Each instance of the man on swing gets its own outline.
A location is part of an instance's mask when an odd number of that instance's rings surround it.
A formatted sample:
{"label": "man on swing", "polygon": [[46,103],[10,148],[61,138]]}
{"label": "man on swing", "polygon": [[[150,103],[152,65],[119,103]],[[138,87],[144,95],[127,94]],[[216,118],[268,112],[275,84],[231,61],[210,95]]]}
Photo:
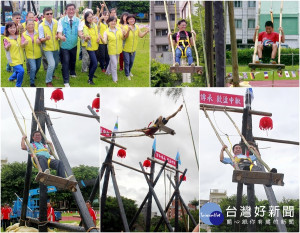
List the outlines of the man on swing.
{"label": "man on swing", "polygon": [[[254,155],[243,155],[242,152],[242,148],[240,144],[235,144],[232,148],[233,153],[234,155],[234,159],[237,163],[239,167],[241,170],[256,171],[261,171],[261,169],[252,162],[257,161],[257,157]],[[224,152],[227,147],[228,146],[224,145],[221,150],[220,155],[220,162],[234,166],[234,164],[230,158],[224,158]],[[258,151],[254,146],[250,145],[250,148],[253,149],[260,158],[261,159],[260,153]],[[276,168],[272,168],[270,172],[277,173],[277,169]]]}
{"label": "man on swing", "polygon": [[152,122],[149,123],[148,127],[142,130],[146,135],[152,138],[154,138],[154,134],[158,131],[160,126],[163,125],[163,126],[167,124],[170,119],[176,116],[179,111],[183,108],[183,105],[181,105],[177,111],[171,115],[165,118],[166,117],[159,116],[154,123]]}
{"label": "man on swing", "polygon": [[[195,44],[193,40],[192,33],[194,34],[194,38],[196,38],[196,34],[193,30],[192,32],[186,31],[187,22],[183,19],[177,23],[178,28],[178,32],[173,34],[172,37],[172,42],[174,46],[175,48],[176,46],[175,55],[175,66],[179,66],[180,64],[180,59],[183,58],[187,58],[189,67],[190,66],[195,66],[195,64],[193,61],[192,50],[191,46],[195,46]],[[170,35],[168,35],[169,40],[169,44],[171,44],[170,37]]]}
{"label": "man on swing", "polygon": [[[279,33],[275,32],[274,33],[273,25],[272,21],[267,21],[265,24],[265,31],[262,32],[258,34],[258,41],[261,41],[261,44],[258,44],[257,51],[259,60],[255,62],[258,63],[263,63],[262,58],[263,56],[270,57],[270,64],[276,64],[275,58],[277,53],[278,48],[276,42],[279,41]],[[282,34],[281,40],[284,44],[285,40],[285,37],[282,26],[281,28],[280,26],[279,30]],[[259,30],[259,26],[256,26],[255,31],[253,38],[254,43],[256,40],[256,36]]]}
{"label": "man on swing", "polygon": [[[51,147],[50,153],[48,152],[48,148],[41,142],[42,138],[41,132],[39,131],[35,131],[32,136],[33,140],[33,142],[29,144],[33,149],[33,150],[36,155],[40,165],[43,172],[47,174],[51,174],[50,173],[49,167],[57,171],[57,176],[64,178],[65,178],[65,169],[63,164],[61,160],[50,159],[51,155],[49,154],[54,150],[53,145],[50,141],[45,142]],[[27,152],[31,153],[29,147],[28,149],[24,140],[28,137],[23,135],[21,143],[21,149],[24,150],[29,151]],[[73,174],[66,179],[73,181],[75,181]]]}

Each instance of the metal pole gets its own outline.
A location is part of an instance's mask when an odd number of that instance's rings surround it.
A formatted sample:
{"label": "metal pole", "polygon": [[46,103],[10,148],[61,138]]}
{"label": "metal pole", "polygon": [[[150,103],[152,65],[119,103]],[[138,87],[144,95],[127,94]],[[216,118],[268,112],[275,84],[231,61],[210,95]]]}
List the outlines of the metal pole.
{"label": "metal pole", "polygon": [[[46,122],[49,134],[50,134],[53,143],[56,149],[58,156],[63,163],[65,169],[68,176],[73,175],[72,169],[65,154],[61,145],[55,132],[51,121],[49,115],[46,115]],[[76,187],[77,191],[76,192],[72,192],[72,194],[78,206],[80,215],[84,223],[85,223],[84,226],[86,230],[90,229],[91,227],[95,227],[92,219],[87,208],[83,197],[79,187],[77,183]],[[96,232],[98,230],[94,229],[89,230],[92,232]]]}

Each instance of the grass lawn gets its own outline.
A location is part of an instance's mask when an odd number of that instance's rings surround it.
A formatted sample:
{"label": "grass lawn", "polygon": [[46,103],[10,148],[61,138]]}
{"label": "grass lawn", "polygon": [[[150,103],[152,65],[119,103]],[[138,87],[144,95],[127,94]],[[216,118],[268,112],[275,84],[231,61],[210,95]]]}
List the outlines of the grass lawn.
{"label": "grass lawn", "polygon": [[[120,72],[118,69],[118,84],[116,84],[112,81],[112,77],[105,74],[101,72],[99,65],[95,73],[98,78],[94,78],[94,83],[96,84],[95,86],[87,84],[88,77],[88,73],[81,73],[81,65],[82,61],[78,59],[79,53],[79,48],[78,50],[76,64],[76,70],[77,78],[70,78],[70,86],[73,87],[130,87],[150,87],[150,65],[149,54],[150,44],[149,33],[143,38],[139,38],[139,41],[136,53],[134,64],[132,70],[134,77],[132,77],[130,82],[126,77],[124,71]],[[6,71],[6,67],[7,61],[3,44],[3,36],[1,36],[1,87],[14,87],[16,82],[9,82],[8,78],[13,74]],[[35,85],[38,87],[46,87],[45,79],[46,75],[46,70],[45,72],[42,64],[39,71],[37,74],[37,78],[35,81]],[[55,72],[56,77],[57,76],[61,78],[52,82],[55,87],[64,87],[61,69],[61,65],[60,62]],[[22,87],[30,87],[29,76],[27,73],[26,64],[24,63],[23,68],[24,66],[25,72]]]}
{"label": "grass lawn", "polygon": [[[267,69],[268,68],[256,69],[255,73],[254,71],[255,79],[251,79],[250,77],[250,73],[247,73],[247,74],[249,78],[247,79],[242,79],[245,81],[260,81],[271,80],[273,79],[273,75],[272,71],[274,71],[274,80],[299,80],[299,76],[298,69],[299,71],[299,66],[286,66],[284,70],[282,72],[282,77],[279,77],[277,73],[277,70]],[[251,72],[251,68],[250,68],[247,66],[240,66],[238,67],[239,71],[239,75],[242,76],[243,76],[242,72]],[[232,72],[232,66],[227,66],[226,69],[226,73]],[[268,73],[269,79],[265,79],[264,76],[264,71],[268,71]],[[289,72],[290,78],[286,78],[285,75],[284,71],[289,71]],[[295,71],[296,75],[296,78],[292,78],[291,72],[290,71]]]}

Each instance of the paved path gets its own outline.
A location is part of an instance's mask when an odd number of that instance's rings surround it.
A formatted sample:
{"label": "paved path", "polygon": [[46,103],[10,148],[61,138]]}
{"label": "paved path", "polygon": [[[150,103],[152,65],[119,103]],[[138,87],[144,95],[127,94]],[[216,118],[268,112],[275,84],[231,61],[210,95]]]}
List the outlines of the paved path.
{"label": "paved path", "polygon": [[[274,80],[274,87],[299,87],[299,80]],[[272,80],[269,80],[265,81],[249,81],[249,84],[253,87],[272,87]]]}

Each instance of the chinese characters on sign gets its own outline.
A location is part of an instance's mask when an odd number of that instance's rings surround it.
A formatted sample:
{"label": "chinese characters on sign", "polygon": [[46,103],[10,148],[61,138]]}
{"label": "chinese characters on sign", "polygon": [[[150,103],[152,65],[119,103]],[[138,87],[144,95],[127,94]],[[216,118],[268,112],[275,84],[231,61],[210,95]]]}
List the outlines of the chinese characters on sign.
{"label": "chinese characters on sign", "polygon": [[220,93],[215,92],[203,91],[201,89],[200,94],[200,103],[207,104],[218,105],[229,106],[240,107],[244,107],[244,97],[240,95],[236,95]]}
{"label": "chinese characters on sign", "polygon": [[154,158],[155,156],[155,158],[163,161],[168,160],[168,162],[169,164],[175,166],[176,168],[176,160],[173,159],[161,153],[156,151]]}
{"label": "chinese characters on sign", "polygon": [[100,127],[101,133],[102,136],[107,137],[111,137],[112,131],[103,127]]}

